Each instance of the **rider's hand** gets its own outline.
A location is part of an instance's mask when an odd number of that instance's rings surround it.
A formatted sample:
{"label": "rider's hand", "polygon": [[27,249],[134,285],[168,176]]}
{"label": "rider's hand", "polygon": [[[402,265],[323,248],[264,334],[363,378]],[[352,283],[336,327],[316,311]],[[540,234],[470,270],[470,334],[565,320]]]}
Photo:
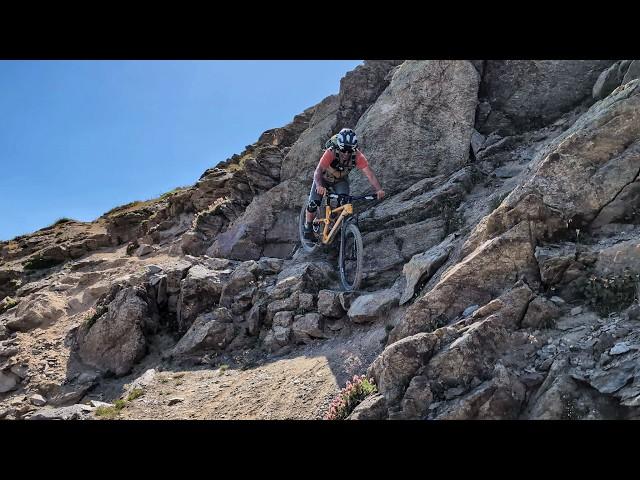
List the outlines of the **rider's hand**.
{"label": "rider's hand", "polygon": [[385,194],[384,190],[381,189],[376,192],[377,196],[377,199],[380,200],[385,196]]}
{"label": "rider's hand", "polygon": [[316,189],[317,193],[320,195],[324,195],[326,191],[326,188],[322,186],[318,185],[317,184]]}

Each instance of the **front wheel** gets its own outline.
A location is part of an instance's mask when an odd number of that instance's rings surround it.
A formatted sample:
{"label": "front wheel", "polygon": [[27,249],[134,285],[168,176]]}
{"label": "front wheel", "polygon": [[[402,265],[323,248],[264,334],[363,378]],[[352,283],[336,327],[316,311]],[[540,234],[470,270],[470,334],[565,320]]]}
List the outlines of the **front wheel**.
{"label": "front wheel", "polygon": [[340,275],[342,284],[346,291],[353,291],[358,289],[360,285],[362,277],[363,251],[362,237],[357,225],[350,223],[344,227],[341,243],[339,262]]}
{"label": "front wheel", "polygon": [[304,225],[306,221],[306,214],[307,208],[306,204],[302,206],[299,218],[299,238],[302,246],[305,251],[309,253],[313,253],[317,248],[318,246],[317,242],[312,242],[308,240],[304,237]]}

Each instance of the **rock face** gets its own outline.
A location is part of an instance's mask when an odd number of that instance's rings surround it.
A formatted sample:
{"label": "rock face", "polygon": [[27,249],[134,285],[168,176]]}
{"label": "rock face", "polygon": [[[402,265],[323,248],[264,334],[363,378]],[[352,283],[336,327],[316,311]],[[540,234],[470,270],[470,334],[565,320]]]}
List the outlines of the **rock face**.
{"label": "rock face", "polygon": [[363,231],[364,257],[363,268],[366,279],[380,279],[385,286],[393,282],[404,266],[414,256],[442,243],[442,247],[451,243],[444,238],[459,229],[463,220],[457,210],[468,193],[473,187],[475,174],[472,168],[465,167],[448,176],[442,175],[421,180],[385,201],[378,204],[359,215],[359,225]]}
{"label": "rock face", "polygon": [[222,279],[224,275],[218,272],[210,270],[200,265],[196,265],[189,270],[187,276],[181,281],[180,294],[178,302],[177,320],[179,329],[185,331],[193,322],[198,314],[213,306],[219,302],[222,289]]}
{"label": "rock face", "polygon": [[308,183],[310,189],[313,172],[324,150],[325,143],[335,132],[340,101],[338,95],[331,95],[318,104],[310,121],[309,126],[300,136],[283,160],[281,170],[281,181],[294,180]]}
{"label": "rock face", "polygon": [[254,200],[247,208],[245,212],[221,234],[207,251],[208,256],[221,257],[242,260],[257,259],[263,256],[269,256],[285,258],[292,253],[298,239],[298,218],[301,206],[301,200],[308,193],[302,185],[293,181],[289,181],[280,184]]}
{"label": "rock face", "polygon": [[304,184],[307,192],[311,184],[313,172],[324,150],[324,145],[328,139],[342,128],[354,128],[362,115],[388,86],[390,81],[389,72],[403,61],[366,61],[348,74],[341,80],[339,93],[326,98],[317,106],[309,123],[309,128],[302,133],[282,162],[281,180],[294,179]]}
{"label": "rock face", "polygon": [[[64,222],[0,245],[0,418],[84,418],[91,407],[74,405],[89,393],[114,386],[105,377],[146,369],[146,373],[124,387],[126,395],[145,388],[145,409],[154,405],[153,386],[169,364],[257,361],[247,383],[275,396],[289,395],[288,370],[272,377],[284,354],[298,379],[323,378],[321,369],[311,376],[298,369],[299,358],[326,358],[332,371],[322,396],[331,394],[344,372],[372,376],[378,389],[352,412],[349,419],[640,419],[640,309],[637,289],[640,267],[640,66],[639,61],[382,61],[368,61],[345,76],[338,92],[293,118],[287,126],[266,131],[242,152],[206,171],[195,185],[170,192],[159,199],[117,207],[93,223]],[[308,254],[298,248],[298,215],[326,140],[341,127],[356,128],[363,149],[388,195],[383,200],[356,205],[364,246],[363,283],[359,292],[341,292],[335,250],[327,248]],[[177,414],[192,408],[193,398],[188,395],[159,401]],[[234,411],[244,410],[248,397],[231,388],[224,401],[236,402]],[[357,171],[352,174],[352,191],[367,191],[366,179]],[[222,367],[220,388],[228,387]]]}
{"label": "rock face", "polygon": [[210,247],[216,236],[225,231],[229,225],[240,217],[248,205],[259,195],[276,186],[282,180],[289,177],[281,177],[281,167],[284,159],[292,146],[308,128],[321,104],[306,110],[286,126],[264,132],[256,143],[249,146],[240,155],[236,155],[203,174],[193,190],[175,201],[175,209],[188,215],[196,211],[189,229],[183,236],[181,242],[183,253],[202,255]]}
{"label": "rock face", "polygon": [[345,75],[340,81],[339,106],[336,122],[336,129],[347,128],[352,128],[365,111],[372,105],[388,85],[391,79],[393,70],[404,62],[397,60],[378,60],[376,61],[366,61]]}
{"label": "rock face", "polygon": [[[469,253],[483,242],[498,235],[526,218],[532,227],[532,233],[538,238],[552,238],[562,231],[580,229],[597,220],[598,215],[629,185],[637,179],[640,168],[638,152],[638,139],[640,135],[640,126],[638,106],[640,102],[640,81],[636,80],[627,84],[615,94],[594,105],[570,128],[541,151],[533,161],[535,166],[534,174],[525,182],[514,190],[499,207],[481,221],[472,234],[465,247],[464,253]],[[561,188],[558,182],[559,177],[565,179]],[[585,187],[593,194],[585,196]]]}
{"label": "rock face", "polygon": [[404,304],[412,298],[419,283],[426,283],[447,259],[451,250],[451,246],[447,245],[440,245],[420,254],[414,255],[411,260],[404,265],[403,270],[403,274],[405,278],[405,285],[404,290],[400,299],[400,304]]}
{"label": "rock face", "polygon": [[[454,260],[434,284],[406,310],[397,327],[391,332],[389,345],[369,369],[387,403],[387,418],[432,418],[436,419],[493,418],[624,418],[638,414],[631,409],[640,390],[634,389],[634,372],[621,357],[606,373],[597,366],[619,356],[634,355],[634,339],[615,342],[606,338],[621,338],[635,330],[624,325],[627,315],[608,327],[599,326],[583,307],[567,308],[555,296],[553,301],[535,294],[542,281],[548,286],[562,286],[563,298],[572,292],[566,288],[573,284],[573,301],[580,301],[583,294],[578,282],[590,275],[622,274],[623,265],[632,271],[640,270],[636,264],[637,231],[629,224],[622,235],[608,239],[611,221],[624,218],[618,197],[638,179],[640,157],[636,148],[640,136],[637,101],[640,84],[636,79],[620,87],[581,115],[565,132],[541,147],[531,160],[531,172],[494,211],[481,220],[455,255]],[[580,231],[594,235],[588,248],[579,244]],[[477,310],[465,310],[472,304],[482,305]],[[583,387],[587,381],[598,393]],[[529,360],[534,352],[536,361]]]}
{"label": "rock face", "polygon": [[[480,78],[472,63],[465,61],[406,61],[394,73],[390,84],[361,118],[355,128],[360,138],[359,143],[376,175],[386,190],[396,192],[421,179],[442,174],[450,174],[464,165],[468,157]],[[354,176],[353,191],[364,191],[368,185],[366,179]]]}
{"label": "rock face", "polygon": [[499,295],[521,277],[534,286],[538,281],[538,273],[528,223],[521,222],[503,235],[483,244],[475,251],[443,274],[437,285],[423,296],[417,299],[405,312],[403,320],[392,332],[390,336],[391,340],[398,340],[406,336],[425,331],[429,331],[447,323],[462,312],[470,305],[477,304],[482,305]]}
{"label": "rock face", "polygon": [[591,97],[593,87],[601,72],[611,65],[612,61],[577,60],[573,61],[559,60],[503,60],[499,61],[486,61],[480,93],[479,117],[476,126],[480,133],[489,134],[496,131],[501,135],[511,135],[541,127],[550,123],[581,102]]}
{"label": "rock face", "polygon": [[106,312],[82,325],[77,332],[77,343],[78,353],[83,362],[104,372],[110,372],[117,376],[125,375],[146,353],[147,344],[144,332],[151,315],[145,291],[139,288],[132,287],[120,290],[107,305]]}

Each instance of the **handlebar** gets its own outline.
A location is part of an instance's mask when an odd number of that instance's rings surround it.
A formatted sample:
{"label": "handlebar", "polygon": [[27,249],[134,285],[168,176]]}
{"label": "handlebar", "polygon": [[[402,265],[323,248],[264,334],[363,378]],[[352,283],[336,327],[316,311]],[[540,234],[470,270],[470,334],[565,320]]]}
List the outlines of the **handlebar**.
{"label": "handlebar", "polygon": [[342,194],[332,194],[334,193],[326,195],[329,198],[339,198],[341,197],[346,198],[347,202],[350,203],[354,201],[364,200],[368,200],[368,201],[377,199],[377,195],[375,194],[368,194],[356,197],[348,195]]}

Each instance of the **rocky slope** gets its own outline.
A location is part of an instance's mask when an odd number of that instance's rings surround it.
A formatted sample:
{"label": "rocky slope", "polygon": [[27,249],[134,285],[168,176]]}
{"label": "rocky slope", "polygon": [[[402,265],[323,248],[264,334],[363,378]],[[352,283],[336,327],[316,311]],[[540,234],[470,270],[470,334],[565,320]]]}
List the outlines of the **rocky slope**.
{"label": "rocky slope", "polygon": [[[93,223],[65,222],[0,245],[0,418],[321,418],[330,400],[349,377],[367,372],[380,390],[355,409],[352,419],[495,419],[637,418],[640,404],[640,307],[638,303],[640,264],[640,61],[370,61],[343,77],[339,92],[296,116],[287,126],[267,131],[241,153],[205,172],[196,184],[148,201],[116,208]],[[361,292],[341,293],[336,273],[336,252],[329,249],[310,256],[297,248],[297,216],[311,183],[311,175],[327,137],[344,126],[354,126],[372,166],[388,194],[384,200],[361,208],[359,219],[365,247],[365,278]],[[352,173],[353,191],[367,191],[366,180]]]}

